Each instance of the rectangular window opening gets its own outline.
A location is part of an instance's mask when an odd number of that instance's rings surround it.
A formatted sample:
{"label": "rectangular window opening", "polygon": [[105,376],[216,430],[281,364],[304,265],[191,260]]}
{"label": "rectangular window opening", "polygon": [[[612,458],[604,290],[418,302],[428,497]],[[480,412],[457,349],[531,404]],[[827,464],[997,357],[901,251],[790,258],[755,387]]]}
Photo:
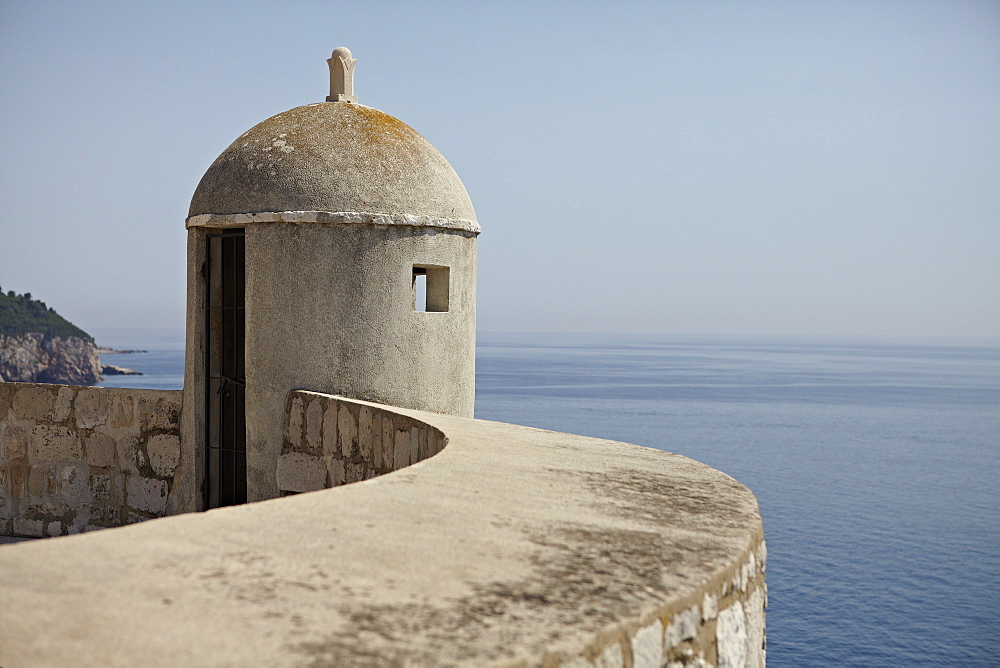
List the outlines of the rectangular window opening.
{"label": "rectangular window opening", "polygon": [[412,286],[414,309],[419,312],[449,312],[450,290],[450,268],[446,266],[428,265],[413,265]]}

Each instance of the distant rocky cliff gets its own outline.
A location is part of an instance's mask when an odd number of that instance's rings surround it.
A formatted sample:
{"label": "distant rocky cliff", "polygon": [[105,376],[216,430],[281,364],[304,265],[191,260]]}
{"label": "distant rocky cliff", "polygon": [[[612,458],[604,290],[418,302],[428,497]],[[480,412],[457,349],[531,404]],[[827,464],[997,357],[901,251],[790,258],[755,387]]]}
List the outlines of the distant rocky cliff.
{"label": "distant rocky cliff", "polygon": [[85,332],[67,321],[39,300],[32,300],[30,292],[20,296],[12,291],[6,294],[0,293],[0,381],[39,382],[90,385],[101,380],[102,367],[93,338]]}
{"label": "distant rocky cliff", "polygon": [[39,333],[27,333],[17,337],[8,337],[0,334],[0,380],[26,382],[60,383],[79,385],[93,384],[101,380],[102,365],[93,341],[77,337],[52,337]]}

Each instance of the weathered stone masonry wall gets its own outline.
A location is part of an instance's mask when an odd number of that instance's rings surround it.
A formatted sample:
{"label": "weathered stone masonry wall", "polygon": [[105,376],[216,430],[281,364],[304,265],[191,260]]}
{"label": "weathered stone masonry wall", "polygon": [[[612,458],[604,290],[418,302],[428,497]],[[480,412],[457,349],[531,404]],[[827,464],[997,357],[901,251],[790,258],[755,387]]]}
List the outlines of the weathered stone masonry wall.
{"label": "weathered stone masonry wall", "polygon": [[195,508],[179,508],[172,493],[182,460],[179,433],[182,391],[168,391],[20,383],[0,383],[0,535],[41,537],[63,535],[138,522]]}
{"label": "weathered stone masonry wall", "polygon": [[276,471],[279,489],[283,495],[318,490],[367,479],[402,468],[436,454],[445,446],[446,438],[440,430],[407,416],[334,396],[305,391],[293,391],[288,396],[285,436]]}
{"label": "weathered stone masonry wall", "polygon": [[561,661],[558,665],[576,668],[708,668],[764,667],[766,662],[766,639],[765,610],[767,605],[766,568],[766,545],[761,534],[741,561],[731,565],[718,576],[701,586],[694,595],[672,601],[647,617],[645,623],[617,626],[606,633],[602,642],[595,643],[584,655],[574,659]]}

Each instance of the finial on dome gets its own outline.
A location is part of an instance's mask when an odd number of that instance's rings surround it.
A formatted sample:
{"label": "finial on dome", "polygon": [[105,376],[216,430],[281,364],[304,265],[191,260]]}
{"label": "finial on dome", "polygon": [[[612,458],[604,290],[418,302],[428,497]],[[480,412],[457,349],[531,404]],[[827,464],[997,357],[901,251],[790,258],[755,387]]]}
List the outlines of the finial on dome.
{"label": "finial on dome", "polygon": [[357,60],[352,58],[350,50],[345,47],[338,47],[332,53],[331,58],[327,60],[330,71],[330,95],[326,97],[326,102],[340,102],[357,103],[358,99],[353,90],[353,78],[354,68]]}

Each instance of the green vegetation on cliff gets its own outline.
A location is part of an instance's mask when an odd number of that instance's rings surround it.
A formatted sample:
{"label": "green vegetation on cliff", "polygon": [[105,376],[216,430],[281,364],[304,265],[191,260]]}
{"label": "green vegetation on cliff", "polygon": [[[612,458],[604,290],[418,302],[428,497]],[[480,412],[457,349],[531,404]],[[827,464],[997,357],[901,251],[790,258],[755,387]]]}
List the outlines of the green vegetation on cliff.
{"label": "green vegetation on cliff", "polygon": [[39,300],[33,300],[30,293],[19,295],[12,290],[4,294],[0,289],[0,336],[15,337],[30,333],[38,333],[53,337],[67,338],[77,337],[93,342],[93,337],[60,316],[43,302]]}

